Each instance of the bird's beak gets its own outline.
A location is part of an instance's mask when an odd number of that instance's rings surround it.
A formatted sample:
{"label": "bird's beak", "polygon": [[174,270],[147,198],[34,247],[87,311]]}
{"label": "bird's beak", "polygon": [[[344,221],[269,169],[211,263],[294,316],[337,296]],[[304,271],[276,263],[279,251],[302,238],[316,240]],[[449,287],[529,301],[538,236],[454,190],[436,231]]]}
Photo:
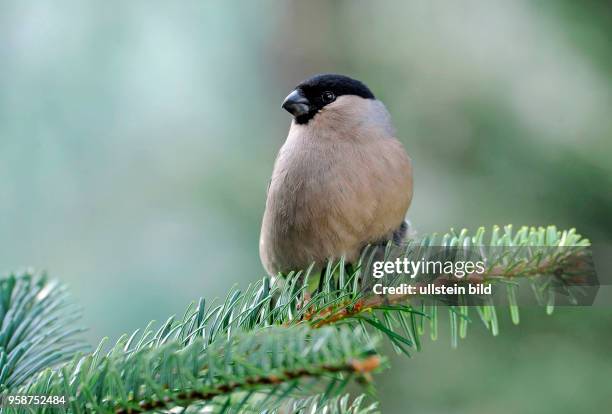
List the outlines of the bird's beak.
{"label": "bird's beak", "polygon": [[306,97],[302,95],[300,91],[296,89],[289,94],[285,99],[282,104],[282,108],[286,110],[290,113],[295,117],[297,117],[308,113],[310,109],[310,103]]}

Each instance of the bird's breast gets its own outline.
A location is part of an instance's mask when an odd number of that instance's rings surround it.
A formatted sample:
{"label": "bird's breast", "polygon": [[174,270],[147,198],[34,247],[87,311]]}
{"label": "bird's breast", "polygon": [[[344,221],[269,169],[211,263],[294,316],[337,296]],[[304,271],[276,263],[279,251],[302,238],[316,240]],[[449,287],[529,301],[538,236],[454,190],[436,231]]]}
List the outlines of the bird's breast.
{"label": "bird's breast", "polygon": [[380,208],[385,203],[397,203],[392,198],[411,189],[402,189],[401,179],[387,179],[386,175],[395,174],[393,162],[375,143],[359,144],[351,141],[316,139],[290,135],[277,157],[268,193],[260,243],[260,253],[265,266],[270,273],[305,268],[313,262],[321,262],[344,255],[351,260],[358,254],[362,246],[377,237],[381,237],[402,222],[407,206],[405,202],[391,209]]}

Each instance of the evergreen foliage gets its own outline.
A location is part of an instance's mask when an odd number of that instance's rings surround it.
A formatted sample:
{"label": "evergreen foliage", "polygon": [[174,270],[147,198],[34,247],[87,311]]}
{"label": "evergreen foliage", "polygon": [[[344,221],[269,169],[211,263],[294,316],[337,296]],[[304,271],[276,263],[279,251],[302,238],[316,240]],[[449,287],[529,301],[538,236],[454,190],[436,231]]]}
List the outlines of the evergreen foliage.
{"label": "evergreen foliage", "polygon": [[34,275],[28,271],[18,275],[12,274],[0,280],[0,391],[15,390],[42,369],[55,366],[70,359],[78,352],[85,350],[84,343],[78,339],[79,329],[72,326],[79,318],[79,311],[70,301],[65,287],[54,282],[49,282],[45,275]]}
{"label": "evergreen foliage", "polygon": [[[151,323],[143,329],[122,337],[110,348],[103,341],[93,353],[84,353],[73,324],[76,318],[62,286],[28,274],[7,277],[1,281],[0,384],[5,394],[58,394],[70,397],[65,411],[73,413],[203,412],[330,413],[378,413],[378,406],[367,404],[363,395],[353,400],[346,392],[346,386],[354,381],[371,389],[373,374],[384,368],[386,362],[376,346],[385,336],[398,352],[405,353],[420,349],[427,325],[432,339],[437,337],[441,305],[423,305],[420,299],[408,296],[380,297],[363,288],[363,271],[374,254],[367,250],[351,273],[341,260],[328,266],[319,289],[312,292],[310,280],[319,276],[310,269],[281,279],[264,277],[242,291],[234,289],[219,303],[202,299],[188,307],[182,318],[172,317],[155,329]],[[507,285],[509,307],[513,322],[520,322],[515,279],[529,279],[537,299],[543,299],[549,313],[553,308],[549,293],[580,271],[574,259],[590,244],[573,230],[560,231],[555,228],[522,228],[515,232],[507,225],[503,230],[495,226],[488,235],[483,228],[470,236],[466,230],[412,240],[405,245],[405,257],[418,258],[433,246],[476,248],[487,261],[486,272],[481,276],[483,283],[503,283]],[[472,308],[495,336],[499,331],[496,306],[484,303],[478,306],[448,306],[453,347],[466,335]],[[14,407],[3,410],[8,413],[32,412]],[[46,408],[35,412],[57,412],[57,408]]]}

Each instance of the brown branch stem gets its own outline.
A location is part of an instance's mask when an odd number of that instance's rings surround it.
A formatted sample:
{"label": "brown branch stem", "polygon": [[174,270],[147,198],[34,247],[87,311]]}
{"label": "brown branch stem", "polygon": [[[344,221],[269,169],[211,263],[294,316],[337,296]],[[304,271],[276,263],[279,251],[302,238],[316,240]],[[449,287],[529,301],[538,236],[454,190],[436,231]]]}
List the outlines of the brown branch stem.
{"label": "brown branch stem", "polygon": [[[359,314],[373,310],[380,306],[392,304],[397,304],[419,296],[415,294],[399,294],[395,295],[374,295],[365,297],[357,301],[353,306],[349,306],[350,302],[346,302],[338,306],[333,306],[326,310],[308,313],[303,320],[312,322],[313,317],[317,317],[317,321],[312,323],[313,328],[318,328],[338,322],[342,320],[357,316]],[[500,265],[493,266],[486,273],[480,274],[474,272],[466,274],[466,276],[460,280],[464,283],[487,283],[492,279],[502,277],[510,279],[521,277],[532,277],[545,274],[552,274],[556,276],[562,274],[564,270],[561,266],[562,260],[552,263],[547,260],[543,260],[539,265],[529,268],[527,264],[517,266],[508,272],[505,267]],[[444,279],[440,278],[428,283],[448,283],[450,279]],[[425,283],[416,283],[415,287],[425,286]]]}
{"label": "brown branch stem", "polygon": [[223,384],[204,390],[198,390],[182,391],[178,393],[166,395],[158,400],[149,399],[139,402],[132,407],[123,407],[119,406],[115,408],[115,414],[128,414],[143,413],[148,411],[169,408],[176,406],[188,406],[198,401],[208,401],[218,396],[230,394],[239,390],[247,390],[260,388],[269,385],[277,385],[284,382],[307,377],[320,376],[326,374],[343,372],[365,376],[380,366],[380,358],[374,355],[361,359],[353,359],[348,364],[340,365],[323,365],[315,369],[301,368],[294,370],[290,370],[277,374],[270,374],[266,376],[257,376],[249,377],[239,382],[231,382]]}

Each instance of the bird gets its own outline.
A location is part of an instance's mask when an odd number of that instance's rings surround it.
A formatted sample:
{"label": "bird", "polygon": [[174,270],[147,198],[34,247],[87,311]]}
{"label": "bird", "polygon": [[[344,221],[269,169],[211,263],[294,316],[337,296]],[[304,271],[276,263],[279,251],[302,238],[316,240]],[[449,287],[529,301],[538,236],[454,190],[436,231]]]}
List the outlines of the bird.
{"label": "bird", "polygon": [[366,246],[392,242],[399,245],[405,236],[407,227],[405,217],[413,196],[413,176],[411,159],[398,139],[388,111],[385,106],[363,82],[344,75],[327,73],[313,76],[299,83],[283,102],[281,106],[293,116],[286,140],[278,152],[268,187],[259,243],[260,259],[267,273],[272,276],[284,275],[306,269],[312,265],[321,270],[331,261],[344,257],[346,265],[355,263]]}

